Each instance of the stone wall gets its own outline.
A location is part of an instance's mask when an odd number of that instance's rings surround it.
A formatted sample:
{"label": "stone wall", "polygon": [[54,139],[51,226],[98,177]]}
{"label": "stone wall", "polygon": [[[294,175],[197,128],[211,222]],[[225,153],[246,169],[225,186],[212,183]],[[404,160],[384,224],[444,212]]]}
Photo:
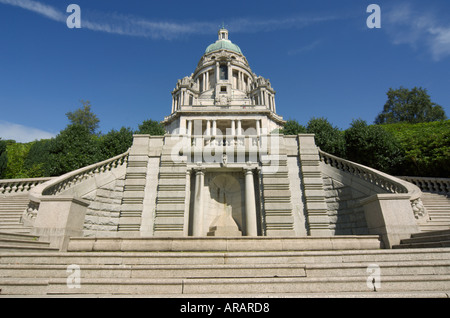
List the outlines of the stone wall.
{"label": "stone wall", "polygon": [[120,213],[123,195],[125,179],[124,176],[111,182],[83,196],[84,199],[90,202],[86,212],[86,215],[83,232],[83,236],[90,237],[94,236],[103,237],[109,237],[117,235]]}
{"label": "stone wall", "polygon": [[331,227],[334,231],[334,235],[369,235],[364,213],[364,209],[360,202],[360,200],[367,197],[366,195],[328,176],[324,175],[323,180],[326,200],[325,200],[328,207],[328,214],[330,219]]}

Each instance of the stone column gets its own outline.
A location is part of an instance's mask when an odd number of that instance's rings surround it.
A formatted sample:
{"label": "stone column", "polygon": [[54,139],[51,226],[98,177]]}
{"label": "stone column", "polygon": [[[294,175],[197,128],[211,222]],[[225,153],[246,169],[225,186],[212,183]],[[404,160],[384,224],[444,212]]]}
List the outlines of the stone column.
{"label": "stone column", "polygon": [[204,73],[202,74],[203,78],[203,83],[202,87],[203,85],[202,90],[205,91],[206,89],[206,73]]}
{"label": "stone column", "polygon": [[250,169],[245,169],[245,210],[246,232],[246,236],[257,236],[257,221],[256,208],[255,195],[254,182],[253,171]]}
{"label": "stone column", "polygon": [[219,69],[220,65],[219,62],[216,62],[215,73],[216,77],[215,75],[216,80],[216,84],[219,83]]}
{"label": "stone column", "polygon": [[205,75],[206,73],[206,87],[205,85],[207,91],[209,88],[209,71],[206,71]]}
{"label": "stone column", "polygon": [[237,120],[237,134],[239,137],[242,133],[242,125],[241,120]]}
{"label": "stone column", "polygon": [[260,119],[256,120],[256,132],[257,136],[260,136],[261,134],[260,124],[260,120],[258,120]]}
{"label": "stone column", "polygon": [[207,120],[206,123],[206,134],[204,135],[209,136],[211,135],[211,120]]}
{"label": "stone column", "polygon": [[234,136],[236,135],[236,129],[235,120],[231,120],[231,135]]}
{"label": "stone column", "polygon": [[204,171],[201,169],[195,171],[195,187],[194,200],[193,223],[192,232],[193,236],[203,236],[203,195]]}
{"label": "stone column", "polygon": [[217,122],[216,120],[212,120],[212,136],[216,136],[217,132]]}
{"label": "stone column", "polygon": [[192,120],[187,120],[187,135],[190,136],[192,135]]}

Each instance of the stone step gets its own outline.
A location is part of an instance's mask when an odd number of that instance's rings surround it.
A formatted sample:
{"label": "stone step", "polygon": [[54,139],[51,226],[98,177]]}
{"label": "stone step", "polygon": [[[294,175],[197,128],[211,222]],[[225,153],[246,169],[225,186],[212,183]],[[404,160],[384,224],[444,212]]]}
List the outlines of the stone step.
{"label": "stone step", "polygon": [[[305,277],[305,266],[301,264],[232,264],[210,265],[187,265],[183,264],[173,265],[100,265],[86,265],[80,266],[80,275],[81,279],[90,278],[204,278],[255,277]],[[67,278],[68,265],[30,265],[0,264],[0,278],[14,277],[19,278]]]}
{"label": "stone step", "polygon": [[[2,286],[2,295],[34,295],[79,294],[134,295],[181,295],[186,294],[212,296],[217,293],[247,296],[257,294],[267,295],[283,293],[366,293],[375,289],[367,282],[367,277],[348,277],[338,276],[336,277],[290,277],[252,278],[169,278],[165,279],[157,278],[85,278],[80,280],[79,288],[72,288],[78,285],[68,285],[67,278],[0,278],[0,286]],[[440,292],[447,291],[450,283],[450,275],[424,275],[388,276],[381,277],[381,285],[376,290],[386,292],[428,292],[433,291]]]}
{"label": "stone step", "polygon": [[58,251],[55,249],[50,248],[50,243],[46,242],[39,241],[38,237],[30,235],[23,234],[13,233],[0,232],[0,251],[3,252],[21,251],[22,252],[45,251]]}
{"label": "stone step", "polygon": [[416,238],[427,237],[439,235],[450,235],[450,229],[445,229],[447,230],[437,231],[422,233],[415,233],[411,235],[411,238]]}
{"label": "stone step", "polygon": [[10,233],[0,232],[0,240],[5,239],[12,239],[24,241],[30,241],[34,242],[38,240],[38,237],[33,235],[16,234]]}
{"label": "stone step", "polygon": [[394,246],[393,248],[421,248],[444,247],[450,247],[450,230],[443,230],[439,231],[431,231],[424,233],[418,233],[412,234],[409,239],[402,239],[399,245]]}
{"label": "stone step", "polygon": [[178,237],[176,238],[160,237],[139,238],[141,237],[119,238],[101,238],[79,237],[72,237],[69,242],[68,251],[79,251],[83,252],[90,251],[187,251],[290,251],[325,250],[358,250],[363,249],[370,250],[382,248],[379,236],[373,235],[348,236],[342,235],[343,236],[323,237]]}
{"label": "stone step", "polygon": [[[241,297],[259,295],[274,297],[278,295],[312,295],[318,293],[327,293],[332,297],[338,296],[342,293],[366,295],[373,290],[373,285],[366,284],[370,273],[367,268],[376,264],[380,270],[381,286],[376,286],[378,292],[406,295],[435,293],[441,295],[447,294],[450,283],[450,248],[436,248],[438,249],[370,250],[292,251],[203,252],[86,252],[0,253],[0,285],[4,296],[20,295],[79,296],[99,295],[105,297],[119,295],[147,295],[153,297],[190,295],[194,297],[209,297],[219,295],[235,295]],[[80,288],[68,288],[67,281],[72,272],[68,266],[73,264],[78,265],[80,270]]]}
{"label": "stone step", "polygon": [[237,264],[326,264],[330,263],[337,264],[352,263],[375,264],[388,262],[393,263],[398,262],[445,261],[450,259],[450,248],[438,248],[436,249],[380,250],[332,251],[280,252],[154,252],[93,252],[83,253],[77,252],[55,253],[0,253],[0,264],[41,265],[62,265],[77,264],[81,266],[90,265],[210,265]]}
{"label": "stone step", "polygon": [[[79,266],[81,278],[207,278],[228,278],[249,277],[253,278],[262,277],[330,277],[343,276],[348,277],[367,276],[368,263],[327,263],[325,264],[221,264],[207,265],[203,264],[191,265],[182,264],[174,265],[108,265],[90,264]],[[450,260],[441,260],[439,261],[380,262],[376,265],[380,266],[380,272],[383,276],[420,275],[450,275]],[[14,277],[19,278],[67,278],[68,265],[60,265],[0,264],[0,278]]]}

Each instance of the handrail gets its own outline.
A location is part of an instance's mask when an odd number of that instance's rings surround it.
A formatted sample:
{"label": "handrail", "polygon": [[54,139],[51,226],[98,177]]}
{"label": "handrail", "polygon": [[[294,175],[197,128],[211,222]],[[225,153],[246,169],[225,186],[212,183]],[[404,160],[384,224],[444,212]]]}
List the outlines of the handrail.
{"label": "handrail", "polygon": [[409,194],[414,216],[418,219],[428,216],[426,210],[421,201],[422,191],[417,185],[366,166],[349,161],[329,154],[319,149],[319,155],[322,162],[340,170],[351,174],[372,184],[376,185],[389,193],[396,194]]}
{"label": "handrail", "polygon": [[43,195],[55,195],[79,183],[84,180],[103,172],[108,171],[121,165],[126,164],[129,153],[129,149],[127,152],[101,162],[90,165],[57,177],[34,188],[30,193],[31,197],[38,198]]}
{"label": "handrail", "polygon": [[321,161],[333,167],[338,169],[349,173],[362,179],[378,186],[389,193],[409,193],[410,191],[403,181],[375,169],[370,168],[332,155],[325,152],[319,149],[319,153]]}
{"label": "handrail", "polygon": [[404,176],[399,176],[398,178],[409,182],[419,187],[422,191],[427,192],[437,193],[444,194],[450,194],[450,178],[444,178],[426,177]]}
{"label": "handrail", "polygon": [[52,177],[45,177],[41,178],[35,178],[13,179],[6,179],[0,180],[0,194],[15,194],[22,193],[24,194],[29,192],[33,188],[39,185],[52,179]]}

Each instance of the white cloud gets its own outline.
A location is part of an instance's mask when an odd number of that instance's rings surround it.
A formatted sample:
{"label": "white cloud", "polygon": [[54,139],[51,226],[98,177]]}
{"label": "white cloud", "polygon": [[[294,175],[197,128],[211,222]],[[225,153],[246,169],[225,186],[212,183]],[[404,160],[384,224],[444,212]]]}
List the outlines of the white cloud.
{"label": "white cloud", "polygon": [[322,41],[320,40],[315,40],[315,41],[302,47],[295,49],[290,50],[288,51],[288,55],[295,55],[299,54],[313,50],[318,46],[320,45]]}
{"label": "white cloud", "polygon": [[52,133],[35,128],[21,125],[0,120],[0,137],[2,140],[6,140],[10,139],[19,142],[24,143],[42,139],[49,139],[55,137],[56,135]]}
{"label": "white cloud", "polygon": [[393,44],[399,45],[404,44],[410,45],[415,50],[424,49],[431,56],[434,61],[439,61],[450,56],[450,23],[446,20],[440,19],[437,13],[430,8],[428,11],[413,8],[411,4],[403,3],[396,6],[390,7],[384,16],[386,23],[383,27],[387,32]]}
{"label": "white cloud", "polygon": [[64,13],[56,9],[51,6],[35,1],[29,0],[0,0],[0,3],[6,4],[19,7],[37,13],[46,17],[53,20],[63,22],[61,21],[66,21],[67,18]]}
{"label": "white cloud", "polygon": [[[81,27],[89,30],[121,35],[147,37],[155,39],[164,39],[168,40],[189,34],[209,34],[218,30],[219,24],[217,22],[206,22],[208,21],[183,23],[164,21],[156,21],[146,20],[135,16],[107,13],[93,12],[81,9]],[[230,31],[242,33],[250,33],[283,29],[300,28],[313,24],[337,19],[333,16],[310,16],[301,15],[275,19],[238,18],[228,21]],[[68,16],[68,14],[51,6],[32,0],[0,0],[0,3],[10,5],[34,12],[52,20],[65,23]]]}

